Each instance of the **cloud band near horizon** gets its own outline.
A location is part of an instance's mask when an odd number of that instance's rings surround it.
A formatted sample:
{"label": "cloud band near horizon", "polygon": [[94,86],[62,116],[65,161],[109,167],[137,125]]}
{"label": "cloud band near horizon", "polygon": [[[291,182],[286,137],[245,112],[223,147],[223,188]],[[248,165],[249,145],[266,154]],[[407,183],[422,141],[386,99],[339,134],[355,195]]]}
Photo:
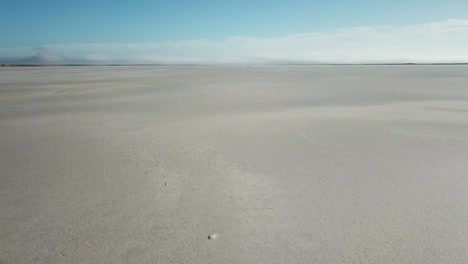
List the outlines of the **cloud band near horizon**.
{"label": "cloud band near horizon", "polygon": [[39,47],[6,47],[0,48],[0,57],[18,58],[46,52],[69,58],[98,63],[113,63],[117,62],[132,63],[198,63],[202,64],[277,63],[390,63],[403,62],[426,63],[449,62],[468,62],[468,19],[452,19],[439,22],[429,23],[399,27],[363,27],[345,28],[327,32],[316,32],[297,34],[274,38],[266,38],[242,36],[234,36],[219,40],[195,40],[161,43],[80,43],[53,45],[43,45]]}

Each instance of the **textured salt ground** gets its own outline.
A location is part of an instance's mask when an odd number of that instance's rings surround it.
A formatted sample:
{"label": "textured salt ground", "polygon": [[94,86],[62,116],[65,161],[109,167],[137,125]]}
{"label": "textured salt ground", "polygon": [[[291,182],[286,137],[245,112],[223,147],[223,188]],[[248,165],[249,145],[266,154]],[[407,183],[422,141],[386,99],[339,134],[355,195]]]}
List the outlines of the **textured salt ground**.
{"label": "textured salt ground", "polygon": [[0,68],[0,263],[468,263],[468,68],[443,66],[367,67],[320,67],[217,68],[213,67],[99,67]]}

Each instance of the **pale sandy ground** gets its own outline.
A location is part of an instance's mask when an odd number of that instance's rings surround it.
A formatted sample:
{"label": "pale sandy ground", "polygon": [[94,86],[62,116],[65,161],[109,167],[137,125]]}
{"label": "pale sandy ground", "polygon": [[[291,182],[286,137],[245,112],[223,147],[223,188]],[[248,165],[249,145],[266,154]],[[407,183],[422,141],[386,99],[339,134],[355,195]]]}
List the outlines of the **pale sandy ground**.
{"label": "pale sandy ground", "polygon": [[[210,67],[130,67],[0,68],[0,263],[321,263],[468,263],[468,67],[432,66],[320,66],[312,67],[220,68]],[[209,234],[218,234],[217,239],[209,240]]]}

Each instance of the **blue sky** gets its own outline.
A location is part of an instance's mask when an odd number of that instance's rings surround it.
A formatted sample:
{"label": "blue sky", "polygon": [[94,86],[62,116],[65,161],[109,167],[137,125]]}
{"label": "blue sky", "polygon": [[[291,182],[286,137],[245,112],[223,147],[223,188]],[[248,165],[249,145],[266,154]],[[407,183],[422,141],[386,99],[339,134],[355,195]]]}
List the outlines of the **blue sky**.
{"label": "blue sky", "polygon": [[[458,60],[456,53],[448,54],[453,48],[458,53],[467,51],[458,43],[466,38],[465,23],[468,18],[468,0],[392,0],[324,0],[318,1],[308,0],[239,0],[235,1],[181,0],[152,1],[148,0],[132,1],[88,0],[72,1],[45,0],[41,1],[1,0],[0,5],[0,57],[30,56],[42,52],[52,53],[58,56],[107,61],[116,60],[159,62],[243,62],[284,61],[359,62],[359,55],[362,62],[408,60],[421,61]],[[435,41],[430,37],[420,39],[421,35],[430,35],[436,38],[437,45],[423,49],[424,55],[415,47],[423,45],[422,41]],[[441,32],[441,27],[449,28],[451,35]],[[342,44],[343,39],[349,41],[349,47]],[[434,50],[434,57],[430,58],[430,52]],[[417,32],[409,33],[419,26]],[[349,35],[343,38],[343,32]],[[376,34],[380,36],[376,41]]]}

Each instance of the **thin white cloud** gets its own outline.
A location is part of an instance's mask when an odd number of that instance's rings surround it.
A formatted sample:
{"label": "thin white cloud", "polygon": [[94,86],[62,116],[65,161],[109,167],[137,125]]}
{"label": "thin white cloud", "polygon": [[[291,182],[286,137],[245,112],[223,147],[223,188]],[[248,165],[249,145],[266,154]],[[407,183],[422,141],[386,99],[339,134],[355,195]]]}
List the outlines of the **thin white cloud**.
{"label": "thin white cloud", "polygon": [[[97,60],[120,60],[143,63],[264,63],[287,62],[308,63],[312,62],[329,63],[362,63],[415,62],[419,63],[430,62],[468,62],[468,20],[458,20],[452,19],[446,21],[398,27],[365,27],[345,28],[327,32],[316,32],[292,35],[274,38],[262,38],[242,36],[234,36],[219,41],[209,40],[195,40],[161,43],[142,43],[108,44],[90,43],[84,44],[44,45],[47,49],[67,57],[85,58]],[[0,56],[10,56],[31,50],[31,48],[0,48]]]}

